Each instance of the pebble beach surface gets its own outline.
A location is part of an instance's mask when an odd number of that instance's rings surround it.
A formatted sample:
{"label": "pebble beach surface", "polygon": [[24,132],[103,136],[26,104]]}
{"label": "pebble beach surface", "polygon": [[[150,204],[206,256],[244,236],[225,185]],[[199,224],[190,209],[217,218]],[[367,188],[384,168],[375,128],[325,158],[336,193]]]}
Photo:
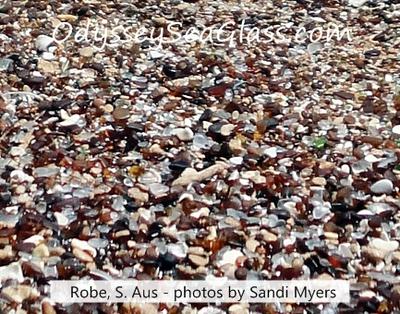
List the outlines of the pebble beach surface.
{"label": "pebble beach surface", "polygon": [[[0,6],[0,313],[194,313],[205,314],[234,313],[400,313],[400,112],[400,4],[397,0],[373,1],[362,0],[232,1],[179,0],[155,1],[3,1]],[[49,299],[49,281],[76,279],[203,279],[215,277],[243,280],[342,279],[351,282],[351,304],[98,304],[53,304]],[[237,31],[231,42],[220,43],[179,41],[160,45],[151,41],[158,35],[173,36],[169,23],[178,21],[182,32],[194,27],[229,24],[227,30],[243,29],[247,39],[252,28],[267,29],[280,36],[241,41]],[[323,30],[330,22],[351,32],[351,38],[323,39]],[[154,29],[153,37],[135,42],[129,39],[130,29]],[[318,42],[307,36],[316,32],[319,26],[322,37]],[[296,42],[296,30],[303,28],[302,37]],[[102,40],[110,29],[116,37]]]}

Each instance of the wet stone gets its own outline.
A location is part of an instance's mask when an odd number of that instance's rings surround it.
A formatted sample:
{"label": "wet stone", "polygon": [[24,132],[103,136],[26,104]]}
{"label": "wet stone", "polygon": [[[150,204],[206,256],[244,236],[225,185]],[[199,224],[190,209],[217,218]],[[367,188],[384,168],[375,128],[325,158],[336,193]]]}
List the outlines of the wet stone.
{"label": "wet stone", "polygon": [[43,52],[48,50],[48,48],[54,41],[52,37],[45,35],[39,35],[36,40],[36,44],[35,42],[36,48],[37,50]]}
{"label": "wet stone", "polygon": [[149,185],[150,192],[155,196],[158,196],[167,193],[169,191],[169,187],[162,184],[156,183],[154,183]]}
{"label": "wet stone", "polygon": [[188,257],[191,263],[196,266],[205,266],[207,265],[209,261],[208,257],[204,256],[190,254]]}
{"label": "wet stone", "polygon": [[194,135],[192,130],[189,128],[178,128],[174,130],[174,135],[175,135],[182,141],[188,141],[192,140]]}
{"label": "wet stone", "polygon": [[373,193],[378,194],[391,194],[393,191],[393,184],[390,180],[386,179],[382,179],[374,183],[370,188]]}
{"label": "wet stone", "polygon": [[122,106],[118,106],[114,109],[113,114],[114,119],[119,120],[124,120],[129,118],[130,116],[130,110],[126,107]]}

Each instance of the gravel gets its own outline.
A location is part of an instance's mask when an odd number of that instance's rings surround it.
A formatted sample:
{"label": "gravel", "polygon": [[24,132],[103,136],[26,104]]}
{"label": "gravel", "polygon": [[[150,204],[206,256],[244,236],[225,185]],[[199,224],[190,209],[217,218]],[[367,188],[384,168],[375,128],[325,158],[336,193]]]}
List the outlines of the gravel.
{"label": "gravel", "polygon": [[[3,1],[0,5],[0,222],[0,267],[1,313],[190,313],[399,313],[400,299],[400,201],[400,113],[399,4],[394,1],[370,1],[360,0],[237,2],[209,1],[152,1],[51,1]],[[49,280],[90,279],[204,279],[208,276],[242,280],[345,279],[351,282],[351,304],[197,304],[101,304],[54,304],[48,300]],[[98,38],[119,25],[126,30],[131,26],[157,27],[166,30],[168,21],[180,21],[184,31],[192,26],[222,24],[232,20],[239,30],[242,19],[246,22],[245,34],[252,28],[285,25],[286,40],[276,38],[270,42],[235,41],[235,45],[181,41],[157,47],[147,40],[102,46],[101,40],[94,41],[95,23],[90,27],[88,37],[80,41],[73,38],[91,22],[99,21]],[[329,22],[350,29],[353,38],[296,42],[294,38],[296,28],[314,29]],[[72,23],[73,35],[61,41],[63,33],[58,27],[62,22]],[[57,42],[52,37],[55,29],[60,30]]]}

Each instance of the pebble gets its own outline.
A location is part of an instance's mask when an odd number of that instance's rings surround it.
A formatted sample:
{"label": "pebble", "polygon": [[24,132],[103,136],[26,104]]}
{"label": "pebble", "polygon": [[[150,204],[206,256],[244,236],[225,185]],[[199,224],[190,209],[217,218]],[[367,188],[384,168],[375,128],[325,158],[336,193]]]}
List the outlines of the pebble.
{"label": "pebble", "polygon": [[50,177],[58,174],[60,170],[61,169],[54,167],[50,166],[48,167],[39,167],[35,169],[35,171],[34,175],[37,177]]}
{"label": "pebble", "polygon": [[207,256],[203,256],[190,254],[188,257],[191,263],[195,265],[196,266],[206,266],[209,262],[209,258]]}
{"label": "pebble", "polygon": [[62,227],[64,227],[68,225],[69,224],[69,220],[68,219],[64,214],[57,212],[55,212],[54,215],[56,219],[58,225]]}
{"label": "pebble", "polygon": [[276,242],[278,238],[276,235],[264,229],[260,231],[260,232],[263,237],[264,241],[269,242]]}
{"label": "pebble", "polygon": [[93,262],[93,257],[91,255],[84,251],[80,249],[76,248],[75,247],[72,251],[72,252],[76,258],[83,262],[84,262],[88,263]]}
{"label": "pebble", "polygon": [[78,20],[78,16],[73,15],[69,14],[59,14],[61,15],[57,15],[57,18],[61,21],[72,23],[77,21]]}
{"label": "pebble", "polygon": [[26,300],[34,300],[40,296],[39,292],[33,287],[32,287],[28,285],[20,285],[16,286],[9,286],[2,289],[2,295],[7,299],[18,304],[22,303]]}
{"label": "pebble", "polygon": [[189,128],[178,128],[174,130],[173,134],[177,136],[181,141],[190,141],[193,139],[194,135],[193,131]]}
{"label": "pebble", "polygon": [[397,134],[395,135],[400,135],[400,125],[397,125],[392,128],[392,133]]}
{"label": "pebble", "polygon": [[167,245],[167,251],[178,258],[182,259],[186,257],[188,250],[188,248],[186,244],[181,244],[183,243],[177,244],[172,244],[172,243]]}
{"label": "pebble", "polygon": [[109,242],[107,239],[97,238],[92,238],[88,240],[88,244],[92,247],[97,249],[106,248],[108,246]]}
{"label": "pebble", "polygon": [[400,285],[395,285],[391,290],[391,298],[396,306],[400,307]]}
{"label": "pebble", "polygon": [[18,282],[22,282],[24,281],[24,277],[21,266],[19,262],[14,262],[2,267],[1,265],[0,270],[0,282],[4,282],[6,280],[15,280]]}
{"label": "pebble", "polygon": [[218,266],[221,266],[226,264],[230,264],[235,265],[238,258],[244,256],[242,252],[238,250],[229,250],[224,253],[223,254],[220,260],[217,262]]}
{"label": "pebble", "polygon": [[363,255],[364,255],[371,261],[375,263],[380,261],[384,259],[385,257],[385,252],[371,247],[363,247],[362,250]]}
{"label": "pebble", "polygon": [[314,179],[313,177],[311,181],[312,183],[313,184],[319,186],[325,186],[326,184],[327,183],[325,178],[321,177],[314,177]]}
{"label": "pebble", "polygon": [[131,114],[129,108],[128,108],[124,106],[117,106],[114,110],[113,112],[113,116],[115,120],[124,120],[129,118]]}
{"label": "pebble", "polygon": [[72,239],[71,244],[72,248],[77,249],[81,251],[87,252],[91,257],[96,257],[97,254],[95,249],[89,245],[87,241],[80,240],[75,238],[76,239]]}
{"label": "pebble", "polygon": [[7,58],[3,58],[1,59],[0,60],[0,71],[10,71],[12,68],[12,66],[14,62],[12,59]]}
{"label": "pebble", "polygon": [[395,241],[386,241],[379,238],[374,238],[374,239],[370,241],[369,245],[370,247],[378,250],[386,254],[392,252],[396,251],[399,247],[399,242]]}
{"label": "pebble", "polygon": [[155,51],[153,50],[149,52],[150,59],[159,59],[165,56],[165,54],[159,51]]}
{"label": "pebble", "polygon": [[[116,3],[85,0],[82,4],[54,1],[50,3],[7,0],[0,4],[0,40],[2,44],[0,112],[0,290],[23,284],[43,292],[39,298],[20,297],[17,304],[2,294],[1,312],[42,313],[69,312],[116,312],[117,306],[105,304],[92,306],[55,304],[47,299],[48,281],[52,279],[128,279],[146,280],[205,279],[214,277],[218,280],[303,279],[346,279],[352,283],[352,302],[343,306],[292,303],[288,304],[214,304],[210,306],[186,304],[123,304],[117,309],[124,313],[258,313],[334,313],[337,309],[349,312],[391,313],[399,310],[400,294],[396,289],[400,282],[398,177],[400,173],[400,103],[398,50],[396,38],[397,5],[388,0],[378,2],[362,0],[325,1],[323,5],[314,1],[251,1],[236,5],[221,0],[210,5],[204,0],[171,1],[160,4],[154,2]],[[322,36],[321,40],[294,43],[295,31],[284,32],[288,39],[277,38],[272,44],[243,42],[241,46],[188,43],[182,40],[157,46],[149,40],[134,44],[120,31],[121,44],[100,49],[101,41],[94,42],[95,17],[109,17],[99,32],[112,31],[128,17],[139,15],[146,17],[136,25],[165,32],[169,21],[176,18],[184,23],[176,29],[185,32],[192,25],[214,26],[222,21],[234,20],[239,31],[241,19],[260,28],[292,21],[307,28],[306,35]],[[310,32],[326,22],[349,27],[354,37],[326,43],[327,32]],[[61,22],[72,23],[72,35],[59,45],[50,37]],[[87,20],[92,21],[86,42],[77,42],[74,34],[84,32]],[[69,33],[67,26],[59,35]]]}
{"label": "pebble", "polygon": [[227,136],[231,135],[232,131],[235,129],[235,125],[231,124],[227,124],[222,126],[220,131],[223,136]]}
{"label": "pebble", "polygon": [[246,247],[249,251],[254,252],[256,251],[256,249],[260,244],[259,242],[253,239],[250,239],[246,241]]}
{"label": "pebble", "polygon": [[57,314],[57,313],[53,306],[48,302],[42,302],[42,313],[45,314]]}
{"label": "pebble", "polygon": [[128,191],[128,195],[134,199],[136,201],[140,203],[143,203],[148,202],[149,198],[149,195],[146,193],[142,191],[138,188],[130,188]]}
{"label": "pebble", "polygon": [[395,251],[397,252],[393,252],[392,259],[393,257],[393,262],[399,264],[400,264],[400,251]]}
{"label": "pebble", "polygon": [[36,257],[43,258],[41,259],[46,258],[50,256],[50,253],[48,247],[43,243],[41,244],[40,244],[33,250],[32,255]]}
{"label": "pebble", "polygon": [[277,148],[275,147],[270,147],[264,150],[264,155],[265,153],[268,157],[272,158],[276,158],[277,156]]}
{"label": "pebble", "polygon": [[93,56],[94,54],[94,49],[91,47],[84,47],[79,50],[80,57],[81,56],[87,58],[89,58]]}
{"label": "pebble", "polygon": [[61,127],[65,127],[76,126],[83,127],[86,125],[86,121],[85,118],[80,115],[76,114],[66,118],[65,120],[59,123],[59,124]]}
{"label": "pebble", "polygon": [[8,260],[8,259],[13,257],[13,253],[12,248],[9,244],[2,249],[0,249],[0,261]]}
{"label": "pebble", "polygon": [[393,191],[393,184],[390,180],[386,179],[382,179],[374,183],[370,188],[373,193],[378,194],[391,194]]}
{"label": "pebble", "polygon": [[54,42],[53,38],[46,35],[39,35],[36,40],[36,44],[35,42],[36,48],[37,50],[43,52],[47,51],[49,46]]}
{"label": "pebble", "polygon": [[20,156],[24,155],[24,154],[26,151],[23,147],[19,146],[15,146],[10,149],[10,155],[14,157]]}
{"label": "pebble", "polygon": [[352,6],[358,8],[362,6],[368,2],[368,0],[349,0],[349,2],[348,2],[350,6]]}
{"label": "pebble", "polygon": [[246,304],[234,304],[229,307],[228,312],[230,314],[246,314],[250,313],[248,308]]}
{"label": "pebble", "polygon": [[155,196],[159,196],[168,192],[169,191],[169,187],[165,185],[158,183],[152,183],[154,184],[150,184],[149,187],[150,192]]}
{"label": "pebble", "polygon": [[223,163],[218,163],[203,170],[199,172],[192,168],[188,168],[184,170],[179,178],[175,180],[172,184],[172,186],[175,186],[180,185],[185,186],[193,182],[198,181],[200,182],[213,176],[224,171],[227,167],[228,169],[228,165]]}
{"label": "pebble", "polygon": [[57,62],[53,62],[44,60],[43,59],[39,59],[37,66],[37,69],[41,72],[45,74],[56,74],[59,70],[59,66]]}

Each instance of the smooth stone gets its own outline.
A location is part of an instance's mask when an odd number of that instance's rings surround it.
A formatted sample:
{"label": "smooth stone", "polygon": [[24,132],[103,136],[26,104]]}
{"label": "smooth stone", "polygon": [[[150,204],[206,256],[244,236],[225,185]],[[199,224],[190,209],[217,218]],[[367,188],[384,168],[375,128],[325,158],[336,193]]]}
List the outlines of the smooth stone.
{"label": "smooth stone", "polygon": [[0,71],[8,71],[10,70],[12,65],[14,61],[12,59],[4,58],[2,59],[0,59]]}
{"label": "smooth stone", "polygon": [[172,244],[172,243],[167,245],[167,249],[169,253],[177,257],[178,258],[185,258],[187,254],[188,250],[188,248],[186,244]]}
{"label": "smooth stone", "polygon": [[272,158],[276,158],[277,156],[277,148],[275,147],[270,147],[264,150],[264,155],[265,153],[268,157]]}
{"label": "smooth stone", "polygon": [[108,246],[109,242],[107,239],[99,238],[92,238],[88,240],[88,244],[94,248],[98,249],[102,248],[106,248]]}
{"label": "smooth stone", "polygon": [[130,117],[130,111],[127,107],[123,106],[117,106],[113,112],[113,115],[114,119],[118,120],[122,120],[127,119]]}
{"label": "smooth stone", "polygon": [[209,148],[212,144],[212,141],[207,137],[203,134],[196,134],[193,139],[193,146],[198,149],[205,149]]}
{"label": "smooth stone", "polygon": [[391,299],[394,304],[398,306],[400,306],[400,285],[396,285],[392,288],[391,293]]}
{"label": "smooth stone", "polygon": [[91,246],[90,246],[88,242],[74,238],[73,240],[72,238],[71,244],[72,248],[81,250],[86,252],[89,253],[91,257],[96,257],[97,253],[95,249]]}
{"label": "smooth stone", "polygon": [[167,193],[169,191],[169,187],[159,183],[154,183],[149,185],[150,192],[155,196],[159,196],[159,195]]}
{"label": "smooth stone", "polygon": [[65,227],[66,226],[69,224],[69,221],[67,217],[63,214],[59,212],[55,212],[54,215],[59,226]]}
{"label": "smooth stone", "polygon": [[121,211],[125,210],[125,201],[123,197],[121,196],[116,196],[113,200],[111,207],[115,210],[117,211]]}
{"label": "smooth stone", "polygon": [[245,179],[248,179],[252,181],[257,184],[262,184],[266,183],[266,178],[260,174],[261,173],[257,170],[253,171],[247,171],[242,173],[242,177]]}
{"label": "smooth stone", "polygon": [[318,220],[323,218],[330,214],[331,212],[329,208],[322,206],[316,206],[313,210],[313,214],[312,212],[313,218]]}
{"label": "smooth stone", "polygon": [[275,234],[268,231],[264,229],[259,233],[263,236],[264,241],[269,242],[275,242],[279,239],[278,238]]}
{"label": "smooth stone", "polygon": [[44,237],[40,235],[34,235],[24,240],[23,243],[31,243],[35,245],[36,246],[40,244],[40,243],[44,241]]}
{"label": "smooth stone", "polygon": [[210,210],[206,207],[205,207],[201,208],[201,209],[190,214],[190,216],[195,218],[198,219],[201,217],[208,217],[210,212]]}
{"label": "smooth stone", "polygon": [[234,304],[229,307],[228,312],[230,314],[246,314],[250,313],[248,308],[245,307],[248,305],[244,304]]}
{"label": "smooth stone", "polygon": [[10,245],[7,245],[5,248],[1,249],[0,250],[0,261],[2,261],[13,257],[13,253],[12,248]]}
{"label": "smooth stone", "polygon": [[254,252],[256,251],[256,249],[260,244],[257,240],[253,239],[250,239],[246,241],[246,247],[249,251]]}
{"label": "smooth stone", "polygon": [[33,250],[32,255],[36,257],[43,258],[49,257],[50,255],[50,253],[48,247],[43,243],[41,244],[40,244]]}
{"label": "smooth stone", "polygon": [[77,248],[74,248],[72,251],[72,252],[76,258],[83,262],[87,262],[88,263],[93,262],[93,260],[92,256],[85,251],[82,250]]}
{"label": "smooth stone", "polygon": [[368,247],[363,247],[362,250],[362,254],[371,261],[376,262],[378,262],[384,259],[385,255],[384,252],[374,248]]}
{"label": "smooth stone", "polygon": [[54,42],[53,38],[46,35],[39,35],[37,38],[35,43],[36,49],[42,52],[43,52],[47,51],[48,47]]}
{"label": "smooth stone", "polygon": [[2,293],[2,295],[13,302],[19,304],[23,303],[24,300],[31,299],[35,299],[39,297],[40,295],[38,291],[35,288],[28,285],[20,285],[16,286],[10,286],[3,288]]}
{"label": "smooth stone", "polygon": [[188,141],[192,140],[194,136],[193,131],[189,128],[185,127],[187,128],[178,128],[174,130],[173,134],[177,136],[181,141]]}
{"label": "smooth stone", "polygon": [[37,68],[40,72],[41,72],[45,74],[55,74],[58,72],[59,68],[59,66],[57,62],[52,62],[41,59],[38,61]]}
{"label": "smooth stone", "polygon": [[84,47],[79,50],[79,52],[80,56],[88,58],[92,57],[94,53],[94,49],[91,47]]}
{"label": "smooth stone", "polygon": [[43,301],[41,305],[42,309],[42,314],[57,314],[57,313],[54,307],[49,302]]}
{"label": "smooth stone", "polygon": [[397,125],[392,128],[392,132],[395,134],[400,135],[400,125]]}
{"label": "smooth stone", "polygon": [[371,299],[375,297],[376,296],[375,292],[374,292],[371,290],[364,290],[366,291],[362,291],[359,295],[360,299]]}
{"label": "smooth stone", "polygon": [[21,282],[25,279],[24,278],[21,266],[19,262],[15,262],[5,266],[1,266],[0,269],[0,282],[2,282],[9,279],[19,281],[17,282]]}
{"label": "smooth stone", "polygon": [[142,191],[138,188],[134,187],[135,188],[130,188],[128,191],[128,195],[134,199],[138,202],[143,203],[147,202],[149,199],[149,195],[146,193]]}
{"label": "smooth stone", "polygon": [[225,252],[222,256],[221,260],[217,262],[218,266],[222,266],[226,264],[230,264],[235,265],[238,258],[244,256],[242,252],[234,249],[235,250],[229,250]]}
{"label": "smooth stone", "polygon": [[15,157],[24,155],[26,153],[26,149],[22,148],[24,147],[19,146],[15,146],[11,148],[9,153],[10,153],[11,156]]}
{"label": "smooth stone", "polygon": [[73,15],[69,14],[59,14],[61,15],[57,15],[57,18],[62,21],[65,22],[73,23],[74,22],[78,20],[78,16]]}
{"label": "smooth stone", "polygon": [[390,180],[386,179],[382,179],[374,183],[371,187],[371,191],[376,194],[389,194],[393,192],[393,184]]}
{"label": "smooth stone", "polygon": [[73,114],[73,115],[67,118],[63,121],[58,124],[63,127],[77,126],[82,127],[86,125],[86,120],[81,115],[77,114]]}
{"label": "smooth stone", "polygon": [[235,165],[241,165],[243,162],[243,157],[233,157],[229,159],[230,163],[234,164]]}
{"label": "smooth stone", "polygon": [[315,177],[311,180],[312,184],[319,186],[325,186],[327,183],[325,178],[321,177]]}
{"label": "smooth stone", "polygon": [[199,181],[200,182],[222,172],[229,167],[227,164],[220,162],[218,163],[198,172],[196,169],[190,168],[185,169],[182,173],[180,177],[173,181],[172,186],[176,186],[178,185],[185,186],[195,181]]}
{"label": "smooth stone", "polygon": [[307,49],[310,54],[314,54],[315,53],[322,49],[323,49],[324,45],[319,42],[313,42],[315,43],[310,43],[307,47]]}
{"label": "smooth stone", "polygon": [[[198,314],[226,314],[227,312],[222,310],[215,307],[209,306],[208,306],[200,309],[197,313]],[[190,313],[192,313],[191,311]]]}
{"label": "smooth stone", "polygon": [[349,0],[348,4],[351,6],[358,8],[362,6],[369,1],[367,0]]}
{"label": "smooth stone", "polygon": [[364,159],[370,163],[374,163],[379,161],[381,159],[379,159],[375,156],[371,154],[368,154]]}
{"label": "smooth stone", "polygon": [[42,57],[43,60],[50,61],[55,61],[57,58],[53,53],[49,52],[45,51],[47,52],[43,52],[41,57]]}
{"label": "smooth stone", "polygon": [[223,136],[229,136],[235,128],[235,125],[231,124],[227,124],[222,126],[220,131]]}
{"label": "smooth stone", "polygon": [[196,266],[206,266],[209,262],[209,258],[207,256],[203,256],[199,255],[190,254],[188,257],[191,262],[192,263]]}
{"label": "smooth stone", "polygon": [[150,51],[149,53],[150,59],[154,59],[152,60],[162,58],[165,54],[159,51]]}
{"label": "smooth stone", "polygon": [[39,167],[35,169],[34,168],[34,173],[36,177],[49,177],[55,175],[57,175],[59,172],[59,168],[53,167],[49,166],[51,167]]}
{"label": "smooth stone", "polygon": [[386,241],[382,239],[378,238],[374,238],[374,239],[370,241],[369,246],[372,248],[379,250],[383,252],[388,253],[396,251],[399,247],[399,243],[396,241]]}
{"label": "smooth stone", "polygon": [[393,252],[392,258],[395,263],[399,264],[400,262],[400,251],[395,251],[397,252]]}
{"label": "smooth stone", "polygon": [[190,166],[190,162],[185,160],[175,160],[170,163],[169,168],[174,171],[183,171]]}

